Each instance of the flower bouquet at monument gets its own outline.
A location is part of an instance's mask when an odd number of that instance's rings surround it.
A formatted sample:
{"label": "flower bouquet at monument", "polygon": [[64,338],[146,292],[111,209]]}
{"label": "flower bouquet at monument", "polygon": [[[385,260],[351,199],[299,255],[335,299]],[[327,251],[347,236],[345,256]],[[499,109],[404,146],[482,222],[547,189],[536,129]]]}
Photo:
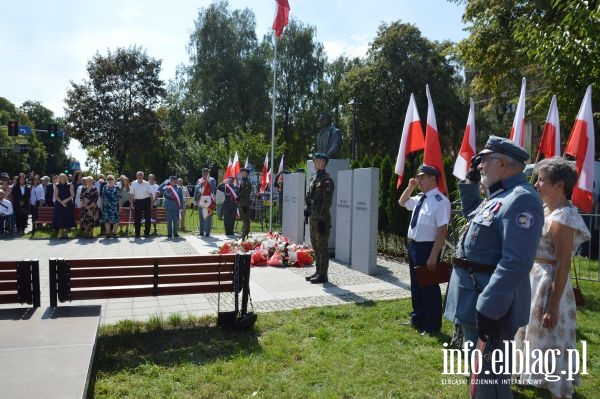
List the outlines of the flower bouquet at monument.
{"label": "flower bouquet at monument", "polygon": [[215,252],[223,254],[243,252],[251,254],[251,266],[287,266],[302,267],[313,264],[314,258],[314,250],[302,244],[297,244],[290,242],[289,238],[282,235],[276,232],[268,232],[263,239],[259,239],[249,240],[241,242],[236,240],[226,242]]}

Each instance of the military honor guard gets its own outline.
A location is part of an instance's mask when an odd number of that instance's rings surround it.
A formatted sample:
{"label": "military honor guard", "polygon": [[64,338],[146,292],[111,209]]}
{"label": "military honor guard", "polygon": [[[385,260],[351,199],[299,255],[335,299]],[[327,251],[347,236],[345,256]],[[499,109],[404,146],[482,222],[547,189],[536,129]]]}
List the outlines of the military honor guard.
{"label": "military honor guard", "polygon": [[324,283],[328,282],[328,272],[329,260],[328,247],[331,225],[331,216],[330,211],[335,187],[334,182],[330,175],[326,171],[326,167],[330,157],[324,153],[315,153],[313,156],[316,173],[312,178],[309,185],[309,190],[306,195],[305,200],[305,217],[309,220],[311,244],[314,250],[316,266],[315,273],[305,279],[314,284]]}
{"label": "military honor guard", "polygon": [[[445,315],[448,319],[463,326],[465,344],[484,353],[480,373],[471,377],[471,398],[512,398],[511,385],[511,372],[506,366],[511,364],[510,343],[519,327],[528,324],[530,311],[531,299],[529,274],[534,261],[544,222],[544,214],[540,197],[523,172],[529,153],[510,139],[490,136],[484,148],[478,155],[464,182],[459,183],[459,190],[464,216],[468,218],[468,224],[457,245],[453,263],[454,267],[448,288]],[[493,367],[491,356],[484,356],[495,351],[501,351],[504,362]],[[480,194],[479,174],[486,191],[486,200]]]}

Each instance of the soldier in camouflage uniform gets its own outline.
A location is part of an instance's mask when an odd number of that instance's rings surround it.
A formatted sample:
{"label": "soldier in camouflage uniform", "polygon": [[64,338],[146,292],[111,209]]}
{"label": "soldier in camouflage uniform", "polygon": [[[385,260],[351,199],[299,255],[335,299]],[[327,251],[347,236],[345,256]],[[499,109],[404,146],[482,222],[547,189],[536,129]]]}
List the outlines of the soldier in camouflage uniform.
{"label": "soldier in camouflage uniform", "polygon": [[324,283],[328,282],[328,269],[329,261],[328,246],[331,224],[331,216],[330,211],[334,190],[334,181],[325,169],[329,159],[328,155],[323,153],[314,153],[314,165],[317,173],[312,177],[307,195],[305,199],[305,217],[309,217],[311,244],[315,252],[316,269],[314,274],[305,279],[313,284]]}
{"label": "soldier in camouflage uniform", "polygon": [[240,217],[242,220],[242,234],[241,239],[244,240],[248,237],[250,230],[251,199],[252,185],[248,177],[249,173],[249,169],[245,168],[241,168],[241,182],[239,188],[239,194],[238,205],[240,213]]}

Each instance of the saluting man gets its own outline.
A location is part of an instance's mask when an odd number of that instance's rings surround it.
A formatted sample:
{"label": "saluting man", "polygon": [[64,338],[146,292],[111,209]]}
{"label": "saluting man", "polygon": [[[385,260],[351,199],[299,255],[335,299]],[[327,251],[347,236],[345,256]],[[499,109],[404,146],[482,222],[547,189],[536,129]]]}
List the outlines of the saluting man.
{"label": "saluting man", "polygon": [[178,230],[180,214],[180,210],[183,204],[183,196],[182,189],[177,184],[177,176],[170,176],[169,180],[164,182],[159,186],[158,191],[162,194],[165,199],[164,205],[166,210],[168,238],[179,237]]}
{"label": "saluting man", "polygon": [[328,247],[331,225],[331,217],[330,210],[335,186],[332,178],[325,169],[329,159],[328,155],[324,153],[315,153],[313,156],[316,173],[312,178],[309,185],[309,190],[305,198],[305,202],[309,216],[311,244],[314,250],[316,263],[316,269],[313,275],[306,277],[306,280],[314,284],[324,283],[328,282],[328,272],[329,260]]}
{"label": "saluting man", "polygon": [[[462,326],[466,345],[475,344],[478,350],[488,353],[502,351],[503,362],[492,367],[491,358],[484,356],[481,372],[471,377],[471,398],[513,398],[510,384],[511,372],[503,367],[511,364],[511,350],[504,351],[504,341],[512,341],[518,328],[527,324],[529,320],[531,299],[529,273],[532,267],[544,223],[543,207],[539,195],[523,173],[529,155],[527,151],[509,139],[490,136],[484,148],[473,162],[466,181],[458,183],[463,215],[467,217],[469,222],[457,245],[453,271],[448,287],[445,317]],[[479,176],[482,185],[486,187],[486,201],[480,195]]]}
{"label": "saluting man", "polygon": [[[425,266],[431,271],[435,271],[437,266],[447,233],[451,210],[450,201],[437,188],[440,173],[435,167],[424,164],[420,166],[416,177],[409,180],[407,187],[399,198],[399,205],[412,211],[411,220],[407,235],[408,239],[408,255],[411,285],[411,297],[413,309],[410,320],[406,324],[415,327],[423,336],[439,334],[442,320],[442,304],[441,291],[439,285],[435,284],[425,287],[419,287],[414,268],[418,266]],[[411,196],[417,185],[421,193],[416,196]]]}
{"label": "saluting man", "polygon": [[241,176],[241,180],[239,188],[239,195],[238,204],[240,215],[242,222],[242,234],[241,239],[244,240],[248,237],[250,230],[250,219],[251,207],[252,203],[251,201],[252,185],[248,177],[250,172],[249,169],[244,167],[240,171]]}

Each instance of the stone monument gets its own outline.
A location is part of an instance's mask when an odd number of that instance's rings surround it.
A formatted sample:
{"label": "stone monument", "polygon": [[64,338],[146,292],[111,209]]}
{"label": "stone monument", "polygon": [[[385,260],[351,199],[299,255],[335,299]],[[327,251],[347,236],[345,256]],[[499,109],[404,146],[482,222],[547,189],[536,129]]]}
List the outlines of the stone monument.
{"label": "stone monument", "polygon": [[283,175],[283,183],[282,230],[282,234],[290,239],[293,243],[300,243],[304,242],[304,220],[303,211],[304,207],[305,183],[306,181],[304,173],[293,173]]}
{"label": "stone monument", "polygon": [[353,177],[353,170],[342,170],[338,172],[336,191],[337,191],[337,202],[332,205],[336,207],[336,223],[335,248],[335,259],[347,264],[351,264],[352,230],[353,230],[352,219]]}
{"label": "stone monument", "polygon": [[378,212],[379,178],[379,168],[360,168],[353,171],[352,207],[351,268],[370,275],[376,273],[377,259]]}

